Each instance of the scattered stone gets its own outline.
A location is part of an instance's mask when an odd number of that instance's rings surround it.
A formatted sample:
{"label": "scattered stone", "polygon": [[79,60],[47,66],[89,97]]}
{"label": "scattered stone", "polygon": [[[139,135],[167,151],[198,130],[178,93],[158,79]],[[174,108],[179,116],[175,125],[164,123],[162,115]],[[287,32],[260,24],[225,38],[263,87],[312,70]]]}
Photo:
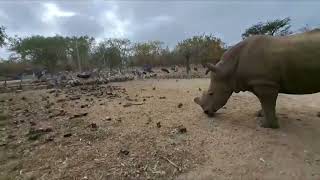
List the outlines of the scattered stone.
{"label": "scattered stone", "polygon": [[166,97],[164,96],[160,96],[159,99],[166,99]]}
{"label": "scattered stone", "polygon": [[183,134],[187,132],[186,126],[185,128],[183,125],[181,125],[177,127],[177,131],[178,133]]}
{"label": "scattered stone", "polygon": [[84,104],[79,107],[83,108],[88,107],[88,104]]}
{"label": "scattered stone", "polygon": [[73,96],[68,99],[70,100],[76,100],[80,99],[80,96]]}
{"label": "scattered stone", "polygon": [[13,98],[11,98],[7,100],[10,102],[13,101]]}
{"label": "scattered stone", "polygon": [[119,154],[125,155],[129,155],[129,151],[126,149],[121,149],[119,152]]}
{"label": "scattered stone", "polygon": [[147,100],[144,98],[143,101],[144,102]]}
{"label": "scattered stone", "polygon": [[89,126],[90,128],[96,130],[98,127],[96,123],[91,123]]}
{"label": "scattered stone", "polygon": [[51,94],[57,91],[55,89],[51,89],[47,91],[49,92],[47,93]]}
{"label": "scattered stone", "polygon": [[64,134],[63,137],[71,137],[73,135],[70,133],[66,133],[68,134]]}
{"label": "scattered stone", "polygon": [[298,121],[301,121],[301,119],[299,118],[295,119]]}
{"label": "scattered stone", "polygon": [[152,90],[156,90],[156,86],[155,88],[154,86]]}
{"label": "scattered stone", "polygon": [[184,105],[181,103],[180,103],[178,104],[178,108],[180,108]]}
{"label": "scattered stone", "polygon": [[58,99],[56,102],[58,103],[65,102],[67,100],[65,99]]}
{"label": "scattered stone", "polygon": [[35,126],[37,124],[33,121],[31,121],[29,122],[31,126]]}
{"label": "scattered stone", "polygon": [[317,116],[320,117],[320,112],[319,113],[318,111]]}
{"label": "scattered stone", "polygon": [[70,119],[78,118],[81,117],[86,116],[89,114],[86,112],[84,113],[76,114],[69,118]]}
{"label": "scattered stone", "polygon": [[129,107],[135,105],[143,105],[145,103],[129,103],[131,102],[124,104],[123,107]]}
{"label": "scattered stone", "polygon": [[26,99],[26,97],[24,95],[21,99],[25,101]]}
{"label": "scattered stone", "polygon": [[41,128],[35,129],[37,128],[32,128],[29,130],[28,137],[29,140],[35,140],[39,139],[42,135],[46,133],[54,131],[51,129],[53,128],[47,127],[49,128]]}
{"label": "scattered stone", "polygon": [[157,128],[161,128],[161,122],[157,122],[156,124]]}
{"label": "scattered stone", "polygon": [[49,118],[51,118],[59,116],[63,116],[67,113],[63,110],[60,110],[58,113],[50,115]]}
{"label": "scattered stone", "polygon": [[201,87],[200,89],[199,87],[199,91],[202,91]]}
{"label": "scattered stone", "polygon": [[167,73],[171,73],[170,72],[169,70],[165,68],[161,68],[162,71]]}
{"label": "scattered stone", "polygon": [[46,141],[49,142],[54,141],[54,136],[50,136],[46,138]]}
{"label": "scattered stone", "polygon": [[104,119],[107,121],[111,121],[112,119],[112,118],[108,116]]}

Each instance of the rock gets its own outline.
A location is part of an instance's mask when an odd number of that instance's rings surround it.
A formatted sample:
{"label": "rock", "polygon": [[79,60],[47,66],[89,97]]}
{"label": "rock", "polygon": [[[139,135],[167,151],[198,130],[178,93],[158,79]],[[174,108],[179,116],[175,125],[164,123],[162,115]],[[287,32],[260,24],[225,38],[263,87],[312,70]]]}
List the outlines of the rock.
{"label": "rock", "polygon": [[120,154],[125,155],[129,155],[130,152],[126,149],[120,149],[119,154],[122,155]]}
{"label": "rock", "polygon": [[80,96],[72,96],[74,97],[70,97],[69,100],[76,100],[80,99]]}
{"label": "rock", "polygon": [[20,99],[25,100],[26,100],[26,97],[24,96]]}
{"label": "rock", "polygon": [[202,91],[201,87],[200,89],[199,87],[199,91]]}
{"label": "rock", "polygon": [[89,114],[86,112],[84,113],[76,114],[69,118],[70,119],[78,118],[81,117],[86,116]]}
{"label": "rock", "polygon": [[317,116],[320,117],[320,112],[319,113],[318,111]]}
{"label": "rock", "polygon": [[59,116],[63,116],[67,113],[63,110],[60,110],[58,113],[50,115],[49,118],[51,118]]}
{"label": "rock", "polygon": [[145,103],[129,103],[131,102],[124,104],[123,107],[129,107],[135,105],[143,105]]}
{"label": "rock", "polygon": [[166,99],[166,97],[164,96],[160,96],[159,99]]}
{"label": "rock", "polygon": [[37,124],[33,121],[31,121],[29,122],[31,126],[35,126]]}
{"label": "rock", "polygon": [[54,141],[54,136],[50,136],[46,138],[46,141],[49,142]]}
{"label": "rock", "polygon": [[111,121],[112,119],[112,118],[107,116],[105,119],[107,121]]}
{"label": "rock", "polygon": [[152,90],[156,90],[156,87],[153,87]]}
{"label": "rock", "polygon": [[182,125],[181,125],[177,127],[177,132],[181,134],[188,132],[187,131],[187,129]]}
{"label": "rock", "polygon": [[51,94],[57,91],[55,89],[51,89],[47,91],[50,95]]}
{"label": "rock", "polygon": [[48,127],[46,128],[41,128],[35,129],[37,128],[32,128],[30,129],[28,134],[27,135],[29,140],[36,140],[42,136],[42,135],[46,133],[54,131],[51,129],[53,128]]}
{"label": "rock", "polygon": [[89,126],[90,128],[96,130],[98,127],[96,123],[91,123]]}
{"label": "rock", "polygon": [[80,108],[83,108],[88,107],[88,104],[83,104],[85,105],[81,105]]}
{"label": "rock", "polygon": [[70,133],[66,133],[68,134],[64,134],[63,137],[71,137],[73,135]]}
{"label": "rock", "polygon": [[178,104],[178,108],[180,108],[184,105],[181,103],[180,103]]}
{"label": "rock", "polygon": [[156,124],[157,128],[161,128],[161,122],[157,122]]}
{"label": "rock", "polygon": [[161,68],[162,71],[167,73],[171,73],[170,72],[169,70],[165,68]]}

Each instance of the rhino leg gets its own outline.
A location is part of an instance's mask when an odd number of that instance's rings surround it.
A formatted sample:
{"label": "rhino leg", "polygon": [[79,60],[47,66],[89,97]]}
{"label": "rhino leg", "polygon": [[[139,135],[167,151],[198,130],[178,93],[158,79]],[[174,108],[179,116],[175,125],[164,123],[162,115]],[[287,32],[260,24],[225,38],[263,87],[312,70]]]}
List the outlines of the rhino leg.
{"label": "rhino leg", "polygon": [[256,95],[260,101],[262,108],[263,113],[264,115],[264,119],[261,123],[261,126],[265,128],[279,128],[279,125],[278,120],[276,116],[275,110],[277,97],[278,95],[278,91],[276,88],[265,86],[257,86],[259,87],[255,87],[254,90]]}

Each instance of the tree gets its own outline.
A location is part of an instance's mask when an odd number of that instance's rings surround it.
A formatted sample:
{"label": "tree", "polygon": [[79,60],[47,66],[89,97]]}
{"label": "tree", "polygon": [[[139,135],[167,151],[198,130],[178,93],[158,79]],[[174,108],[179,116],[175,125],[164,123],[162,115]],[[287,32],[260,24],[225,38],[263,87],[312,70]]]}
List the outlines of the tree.
{"label": "tree", "polygon": [[110,39],[106,39],[99,43],[97,47],[94,48],[94,50],[93,55],[92,53],[94,63],[97,64],[101,65],[105,67],[108,66],[110,70],[111,70],[116,67],[117,67],[121,70],[124,64],[126,64],[130,53],[131,48],[130,46],[131,42],[127,39],[123,39],[111,38]]}
{"label": "tree", "polygon": [[182,55],[185,59],[186,70],[189,75],[191,59],[195,59],[193,63],[200,63],[213,62],[215,63],[219,61],[222,54],[225,50],[224,48],[224,44],[220,39],[215,37],[212,35],[203,35],[199,36],[194,36],[190,38],[184,40],[178,43],[176,47],[175,46],[175,51]]}
{"label": "tree", "polygon": [[19,38],[17,37],[12,40],[9,50],[13,51],[20,55],[20,59],[25,62],[30,62],[34,64],[41,65],[48,69],[51,72],[55,71],[59,62],[66,62],[68,54],[68,44],[67,39],[61,36],[47,37],[36,35],[38,36],[34,36],[23,38]]}
{"label": "tree", "polygon": [[290,24],[291,20],[288,16],[287,18],[281,19],[277,19],[273,21],[268,21],[264,23],[262,22],[257,23],[259,24],[254,25],[247,29],[246,30],[242,35],[243,40],[244,39],[253,35],[264,35],[279,36],[283,36],[288,35],[292,33],[290,30],[291,25]]}
{"label": "tree", "polygon": [[90,65],[89,59],[91,54],[92,48],[94,42],[94,38],[92,37],[86,36],[82,36],[78,37],[74,36],[72,37],[67,37],[65,38],[67,45],[67,51],[70,61],[69,59],[69,64],[75,65],[78,66],[78,70],[81,71],[83,66],[84,69],[88,69]]}
{"label": "tree", "polygon": [[139,65],[149,64],[152,65],[156,65],[158,64],[160,59],[158,58],[161,56],[161,52],[163,51],[162,45],[163,47],[163,42],[159,41],[147,41],[149,42],[136,43],[133,47],[134,64]]}
{"label": "tree", "polygon": [[4,26],[0,26],[0,48],[4,46],[5,44],[5,40],[7,39],[7,35],[5,31],[5,27]]}

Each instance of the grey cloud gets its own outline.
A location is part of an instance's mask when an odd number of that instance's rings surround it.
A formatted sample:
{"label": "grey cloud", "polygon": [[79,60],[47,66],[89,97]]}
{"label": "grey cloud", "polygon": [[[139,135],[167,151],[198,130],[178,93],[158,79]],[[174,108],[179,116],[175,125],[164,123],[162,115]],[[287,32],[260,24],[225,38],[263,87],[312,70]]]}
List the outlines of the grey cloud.
{"label": "grey cloud", "polygon": [[[87,34],[100,39],[110,37],[117,34],[113,32],[122,31],[125,36],[135,41],[160,40],[172,47],[177,42],[193,35],[198,35],[204,33],[211,33],[219,37],[226,43],[231,44],[238,42],[241,38],[241,33],[250,26],[260,21],[272,20],[278,18],[291,17],[293,30],[298,29],[306,24],[313,26],[320,26],[319,17],[319,13],[320,3],[312,2],[272,1],[259,2],[249,1],[235,1],[231,2],[215,1],[212,2],[206,1],[197,2],[193,1],[141,1],[123,1],[83,0],[79,1],[49,1],[55,3],[62,11],[75,12],[77,15],[70,17],[57,17],[55,24],[48,24],[40,20],[43,14],[46,10],[43,6],[43,2],[14,1],[15,3],[8,2],[4,3],[0,1],[0,22],[6,27],[9,34],[27,35],[36,34],[49,35],[53,33],[64,35],[82,35]],[[104,16],[106,12],[112,13],[111,19]]]}
{"label": "grey cloud", "polygon": [[71,36],[79,36],[86,35],[94,37],[96,37],[102,34],[104,30],[104,27],[92,17],[88,16],[80,15],[74,15],[76,16],[60,19],[62,20],[58,20],[58,22],[60,26],[60,33],[64,35]]}

